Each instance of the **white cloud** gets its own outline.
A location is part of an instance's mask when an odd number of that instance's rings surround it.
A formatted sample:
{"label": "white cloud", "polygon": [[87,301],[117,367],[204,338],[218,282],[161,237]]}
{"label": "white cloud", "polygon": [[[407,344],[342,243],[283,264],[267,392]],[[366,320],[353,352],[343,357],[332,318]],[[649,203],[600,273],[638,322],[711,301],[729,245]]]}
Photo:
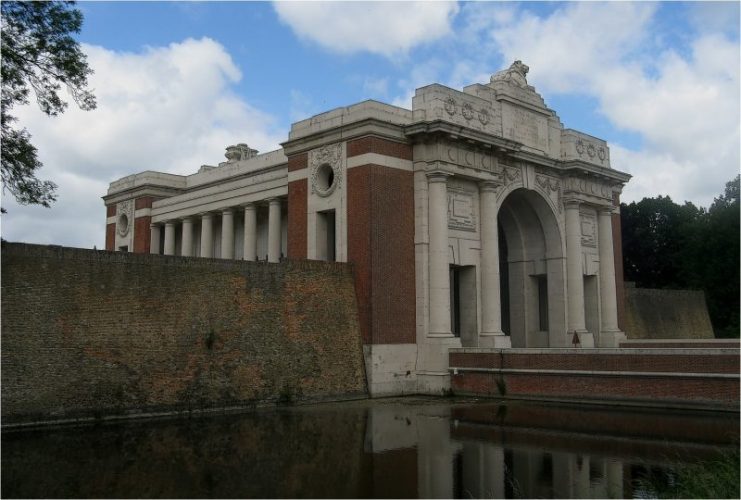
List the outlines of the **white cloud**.
{"label": "white cloud", "polygon": [[599,103],[600,110],[616,128],[640,134],[643,146],[640,151],[630,151],[613,143],[613,167],[630,173],[634,176],[625,192],[627,197],[666,194],[679,201],[689,200],[707,206],[730,179],[738,173],[741,138],[739,127],[739,42],[723,34],[703,32],[687,39],[688,51],[683,54],[672,48],[656,52],[658,3],[607,2],[568,4],[542,17],[524,9],[514,14],[490,13],[488,26],[478,18],[475,27],[508,62],[519,58],[531,67],[529,81],[542,93],[558,93],[594,96]]}
{"label": "white cloud", "polygon": [[182,174],[195,173],[201,164],[215,164],[223,160],[224,148],[230,144],[245,142],[261,151],[277,149],[286,132],[274,130],[275,119],[252,107],[233,92],[230,88],[243,77],[226,50],[215,41],[206,38],[198,40],[190,39],[164,47],[150,47],[139,53],[119,53],[95,46],[82,46],[95,73],[89,81],[98,101],[97,109],[90,112],[81,111],[72,104],[65,113],[55,118],[44,116],[34,104],[14,109],[21,124],[28,128],[44,166],[37,176],[58,183],[58,201],[49,209],[18,206],[11,197],[5,196],[2,205],[10,212],[3,216],[2,237],[8,240],[102,248],[104,241],[105,208],[100,197],[106,193],[109,181],[147,169]]}
{"label": "white cloud", "polygon": [[451,32],[451,23],[458,11],[457,2],[274,2],[274,9],[282,21],[288,25],[300,37],[313,41],[334,52],[345,53],[365,51],[386,56],[393,56],[404,53],[414,46],[441,38]]}

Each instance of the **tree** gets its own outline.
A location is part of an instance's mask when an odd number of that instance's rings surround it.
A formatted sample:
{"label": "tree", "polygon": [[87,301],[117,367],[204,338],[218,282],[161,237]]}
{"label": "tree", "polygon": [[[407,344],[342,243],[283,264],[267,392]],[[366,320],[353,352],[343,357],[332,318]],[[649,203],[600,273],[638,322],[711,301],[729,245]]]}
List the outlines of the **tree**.
{"label": "tree", "polygon": [[739,198],[741,175],[727,183],[723,194],[716,199],[707,211],[687,202],[680,207],[668,197],[646,198],[637,203],[621,204],[621,213],[625,275],[626,281],[635,281],[639,287],[657,288],[699,289],[704,291],[709,313],[716,337],[739,337],[739,254],[740,250],[739,233]]}
{"label": "tree", "polygon": [[1,107],[2,149],[0,153],[3,189],[11,193],[20,204],[39,204],[48,208],[56,198],[54,182],[38,180],[36,173],[43,166],[37,156],[37,149],[30,143],[31,136],[25,128],[19,130],[13,126],[17,120],[9,113],[16,104],[28,104],[32,89],[41,111],[50,116],[55,116],[63,112],[68,104],[58,95],[63,85],[82,110],[92,110],[96,107],[95,97],[87,88],[89,76],[92,72],[77,42],[70,34],[80,32],[83,20],[82,13],[73,7],[74,2],[32,2],[2,1],[0,5],[2,61],[0,67],[2,82]]}
{"label": "tree", "polygon": [[689,201],[682,206],[676,204],[668,197],[660,196],[656,198],[645,198],[639,202],[621,206],[621,214],[625,275],[626,281],[635,281],[637,286],[647,288],[679,288],[686,287],[695,269],[687,265],[688,252],[693,248],[691,241],[694,236],[692,228],[704,212]]}

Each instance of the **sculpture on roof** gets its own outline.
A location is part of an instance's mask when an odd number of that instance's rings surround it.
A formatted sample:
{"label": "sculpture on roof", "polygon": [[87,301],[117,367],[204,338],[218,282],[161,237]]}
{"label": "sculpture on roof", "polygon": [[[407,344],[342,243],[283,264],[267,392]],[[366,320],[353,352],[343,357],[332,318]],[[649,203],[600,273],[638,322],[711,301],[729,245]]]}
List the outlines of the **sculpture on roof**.
{"label": "sculpture on roof", "polygon": [[528,86],[526,76],[530,68],[519,60],[517,60],[507,69],[496,73],[491,77],[490,82],[493,83],[496,81],[504,81],[516,86],[527,88]]}
{"label": "sculpture on roof", "polygon": [[225,157],[227,158],[227,162],[231,163],[252,158],[256,156],[258,152],[257,150],[250,148],[246,143],[240,143],[235,145],[229,146],[226,149]]}

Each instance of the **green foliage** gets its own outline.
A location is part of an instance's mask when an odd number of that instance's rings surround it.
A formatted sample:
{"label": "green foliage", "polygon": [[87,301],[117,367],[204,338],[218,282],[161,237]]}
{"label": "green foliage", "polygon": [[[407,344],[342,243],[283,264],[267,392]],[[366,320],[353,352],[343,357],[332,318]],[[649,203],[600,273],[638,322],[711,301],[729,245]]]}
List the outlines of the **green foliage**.
{"label": "green foliage", "polygon": [[17,130],[13,125],[16,120],[10,113],[14,105],[28,103],[31,89],[42,112],[50,116],[55,116],[64,111],[68,104],[58,95],[63,85],[82,110],[90,110],[96,107],[95,97],[87,88],[87,78],[92,72],[77,42],[70,34],[79,32],[84,18],[79,10],[72,8],[73,2],[26,2],[4,1],[0,3],[2,60],[0,67],[2,82],[1,111],[2,141],[1,165],[3,188],[13,194],[20,204],[39,204],[48,208],[56,198],[55,192],[56,186],[53,182],[39,180],[35,175],[43,164],[38,160],[36,148],[30,143],[30,135],[26,129]]}
{"label": "green foliage", "polygon": [[648,494],[650,498],[739,498],[740,487],[739,474],[739,450],[724,453],[719,459],[695,464],[687,464],[678,466],[667,474],[653,474],[639,480],[636,486]]}
{"label": "green foliage", "polygon": [[740,176],[733,180],[727,183],[724,194],[717,198],[707,211],[688,202],[681,206],[673,202],[669,197],[645,198],[639,202],[621,205],[621,212],[625,277],[626,281],[635,281],[638,287],[655,288],[699,289],[704,291],[716,337],[739,337],[739,190]]}

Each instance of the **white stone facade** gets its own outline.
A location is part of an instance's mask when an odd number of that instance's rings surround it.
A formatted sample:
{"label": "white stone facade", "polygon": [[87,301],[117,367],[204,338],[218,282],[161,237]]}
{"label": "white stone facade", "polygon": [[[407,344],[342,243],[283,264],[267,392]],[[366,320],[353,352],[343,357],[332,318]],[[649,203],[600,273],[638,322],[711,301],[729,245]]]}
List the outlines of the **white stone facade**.
{"label": "white stone facade", "polygon": [[[410,336],[394,337],[380,326],[386,319],[369,315],[365,353],[371,394],[437,393],[449,387],[448,347],[615,347],[624,336],[619,327],[615,254],[612,224],[616,197],[630,177],[612,168],[606,142],[562,126],[557,115],[526,80],[527,67],[519,62],[493,76],[488,84],[474,84],[460,91],[434,84],[416,90],[411,111],[372,101],[334,110],[294,124],[283,149],[260,155],[244,144],[227,148],[228,161],[186,177],[144,171],[112,183],[105,201],[108,208],[109,250],[143,250],[133,222],[140,218],[152,225],[146,250],[167,255],[275,261],[288,257],[352,262],[376,290],[394,282],[386,276],[410,271],[374,258],[395,245],[393,238],[408,238],[413,270],[413,297],[408,297],[414,330]],[[399,218],[413,220],[407,235],[384,236],[383,217],[366,211],[383,204],[384,192],[377,192],[384,175],[409,181],[409,210],[399,208]],[[368,224],[369,260],[356,235]],[[390,191],[389,202],[405,206],[403,196]]]}

